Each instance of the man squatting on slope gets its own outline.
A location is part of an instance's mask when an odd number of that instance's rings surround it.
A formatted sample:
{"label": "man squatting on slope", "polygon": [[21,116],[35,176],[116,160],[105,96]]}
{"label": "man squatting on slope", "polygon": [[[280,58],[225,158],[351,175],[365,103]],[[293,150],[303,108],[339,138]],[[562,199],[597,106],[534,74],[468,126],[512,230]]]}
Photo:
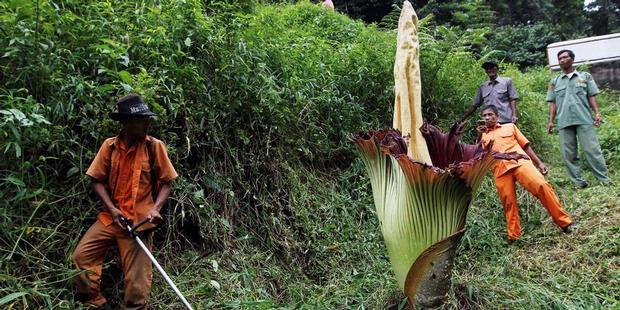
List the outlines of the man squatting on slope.
{"label": "man squatting on slope", "polygon": [[548,169],[532,149],[528,140],[513,123],[501,124],[497,123],[498,111],[496,107],[491,105],[484,108],[481,113],[485,123],[478,125],[476,129],[484,146],[488,146],[490,141],[493,141],[492,150],[505,153],[514,152],[529,156],[530,160],[525,159],[513,160],[498,160],[493,167],[494,180],[504,211],[507,224],[508,244],[513,242],[521,236],[520,220],[515,186],[517,181],[538,199],[551,216],[555,224],[559,226],[565,233],[570,233],[575,227],[567,212],[561,207],[560,202],[549,183],[545,179],[543,175],[548,174]]}
{"label": "man squatting on slope", "polygon": [[[77,269],[83,271],[76,278],[77,299],[85,303],[99,307],[106,303],[106,298],[100,294],[102,266],[107,250],[117,243],[124,274],[124,309],[146,309],[147,301],[152,279],[152,264],[148,257],[135,241],[122,227],[120,220],[122,216],[130,220],[135,224],[145,220],[150,222],[143,226],[143,230],[154,228],[162,219],[159,212],[172,191],[170,182],[178,176],[167,154],[166,147],[163,142],[147,135],[151,116],[156,116],[137,94],[130,94],[117,101],[117,111],[109,115],[113,119],[121,122],[122,128],[118,136],[106,139],[102,145],[86,173],[92,180],[93,188],[103,203],[103,209],[99,214],[96,221],[88,230],[77,245],[72,257]],[[152,249],[152,232],[143,234],[144,241],[148,248]],[[155,200],[152,193],[156,193]]]}

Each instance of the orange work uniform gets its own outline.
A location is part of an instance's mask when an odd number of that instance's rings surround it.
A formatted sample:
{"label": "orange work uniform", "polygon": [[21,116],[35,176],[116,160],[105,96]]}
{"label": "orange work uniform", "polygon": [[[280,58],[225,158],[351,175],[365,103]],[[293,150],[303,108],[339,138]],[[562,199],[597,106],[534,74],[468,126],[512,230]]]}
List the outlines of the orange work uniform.
{"label": "orange work uniform", "polygon": [[[164,143],[148,135],[145,140],[127,148],[119,137],[109,138],[105,140],[86,173],[95,180],[104,183],[113,202],[125,217],[136,223],[145,219],[154,205],[152,193],[154,181],[166,183],[176,178],[177,174],[168,157]],[[152,265],[147,256],[130,236],[117,225],[113,225],[112,215],[104,209],[97,217],[97,221],[93,224],[82,238],[74,251],[73,260],[78,270],[84,270],[76,278],[78,298],[89,304],[100,306],[106,303],[106,299],[100,294],[100,284],[103,260],[107,251],[115,242],[118,246],[121,260],[123,265],[125,290],[125,309],[145,309],[152,278]],[[146,234],[143,240],[150,250],[152,245],[152,235]],[[158,175],[152,177],[153,172]]]}
{"label": "orange work uniform", "polygon": [[[507,225],[508,239],[512,241],[516,239],[521,235],[520,220],[516,192],[515,182],[519,182],[524,188],[535,196],[547,210],[556,224],[563,229],[569,226],[572,222],[567,212],[561,208],[559,199],[548,182],[530,160],[524,159],[516,160],[499,160],[494,164],[493,171],[495,184],[504,209]],[[483,134],[481,138],[484,145],[488,145],[493,140],[492,150],[505,153],[514,152],[527,155],[524,150],[530,143],[527,139],[513,123],[498,125],[493,128],[488,128],[487,132]]]}

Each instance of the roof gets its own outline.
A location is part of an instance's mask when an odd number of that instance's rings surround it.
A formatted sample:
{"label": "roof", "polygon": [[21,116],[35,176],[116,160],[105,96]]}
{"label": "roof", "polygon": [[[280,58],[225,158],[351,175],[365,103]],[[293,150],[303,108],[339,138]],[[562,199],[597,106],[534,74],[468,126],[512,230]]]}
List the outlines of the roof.
{"label": "roof", "polygon": [[620,33],[615,33],[613,34],[603,35],[553,43],[547,46],[547,56],[550,68],[553,70],[559,69],[557,54],[560,50],[567,49],[572,50],[575,54],[575,58],[574,62],[576,65],[585,63],[590,64],[620,60]]}

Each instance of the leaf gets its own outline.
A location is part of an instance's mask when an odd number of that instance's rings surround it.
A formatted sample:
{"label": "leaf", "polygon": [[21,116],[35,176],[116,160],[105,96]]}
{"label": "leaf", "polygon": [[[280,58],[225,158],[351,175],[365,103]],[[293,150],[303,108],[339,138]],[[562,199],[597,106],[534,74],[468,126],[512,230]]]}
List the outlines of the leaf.
{"label": "leaf", "polygon": [[111,39],[105,38],[99,40],[110,45],[116,47],[120,45],[118,42]]}
{"label": "leaf", "polygon": [[77,167],[73,167],[69,169],[66,176],[68,178],[70,177],[79,171],[79,168]]}
{"label": "leaf", "polygon": [[204,201],[204,190],[202,189],[199,190],[192,193],[193,195],[193,201],[199,203]]}
{"label": "leaf", "polygon": [[124,65],[126,67],[130,66],[129,65],[129,61],[130,62],[129,56],[125,55],[121,55],[123,56],[119,56],[120,60],[120,63]]}
{"label": "leaf", "polygon": [[26,118],[25,118],[20,121],[20,125],[23,127],[28,127],[33,125],[34,124],[30,119]]}
{"label": "leaf", "polygon": [[16,299],[26,295],[29,294],[26,292],[14,292],[0,299],[0,305],[3,305],[8,303]]}
{"label": "leaf", "polygon": [[210,286],[216,290],[220,290],[220,285],[217,281],[213,280],[210,281]]}
{"label": "leaf", "polygon": [[185,46],[190,47],[192,45],[192,41],[190,37],[187,37],[184,41]]}
{"label": "leaf", "polygon": [[17,109],[14,108],[9,110],[15,117],[18,121],[20,121],[27,117],[26,116],[24,113]]}
{"label": "leaf", "polygon": [[133,90],[133,88],[129,85],[125,83],[120,83],[120,84],[126,92],[129,92]]}
{"label": "leaf", "polygon": [[51,122],[50,122],[43,116],[39,114],[35,113],[31,113],[31,117],[38,123],[40,124],[44,124],[51,125]]}
{"label": "leaf", "polygon": [[9,182],[13,184],[18,186],[19,187],[25,187],[25,183],[20,179],[14,176],[9,176],[5,178],[4,179],[4,180]]}
{"label": "leaf", "polygon": [[120,76],[121,81],[127,84],[131,84],[133,82],[132,77],[130,73],[124,70],[119,72],[118,71],[119,78]]}
{"label": "leaf", "polygon": [[22,151],[21,147],[18,143],[14,143],[15,150],[16,156],[16,157],[20,158],[22,153]]}
{"label": "leaf", "polygon": [[21,141],[21,135],[17,128],[16,127],[12,127],[10,128],[16,140]]}
{"label": "leaf", "polygon": [[97,87],[97,91],[101,93],[107,93],[115,89],[115,86],[112,84],[105,84]]}
{"label": "leaf", "polygon": [[218,272],[219,268],[219,265],[216,260],[210,260],[211,264],[212,267],[214,272]]}
{"label": "leaf", "polygon": [[102,50],[102,52],[106,53],[110,53],[112,51],[112,47],[108,46],[110,45],[102,44],[94,44],[96,45],[91,45],[91,47]]}

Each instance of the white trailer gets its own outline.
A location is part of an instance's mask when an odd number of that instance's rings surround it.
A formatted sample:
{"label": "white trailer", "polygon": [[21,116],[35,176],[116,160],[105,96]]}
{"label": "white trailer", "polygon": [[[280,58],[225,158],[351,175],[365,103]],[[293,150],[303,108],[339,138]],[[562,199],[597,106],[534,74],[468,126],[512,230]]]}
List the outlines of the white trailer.
{"label": "white trailer", "polygon": [[575,65],[584,64],[588,66],[590,72],[598,84],[607,86],[620,91],[620,33],[606,35],[591,37],[574,40],[553,43],[547,46],[547,56],[550,69],[554,71],[560,70],[557,57],[558,52],[565,49],[572,50],[575,54]]}

